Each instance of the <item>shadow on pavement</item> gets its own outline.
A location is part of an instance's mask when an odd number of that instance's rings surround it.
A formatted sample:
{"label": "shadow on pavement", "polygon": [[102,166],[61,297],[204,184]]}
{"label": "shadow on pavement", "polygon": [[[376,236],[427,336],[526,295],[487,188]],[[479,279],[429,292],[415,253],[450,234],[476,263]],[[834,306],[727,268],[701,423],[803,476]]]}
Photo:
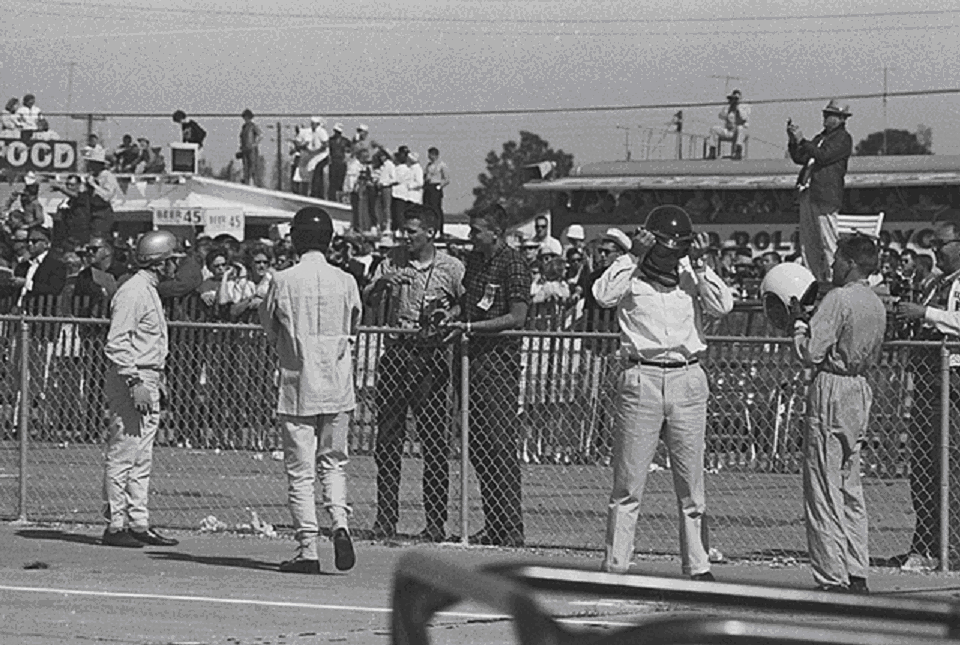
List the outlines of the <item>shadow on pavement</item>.
{"label": "shadow on pavement", "polygon": [[101,537],[82,534],[66,532],[61,530],[51,529],[24,529],[16,531],[16,535],[27,539],[52,540],[74,543],[101,546]]}
{"label": "shadow on pavement", "polygon": [[[151,558],[160,560],[186,562],[215,566],[242,568],[274,572],[278,572],[278,563],[261,561],[248,558],[238,557],[210,556],[195,555],[177,551],[155,551],[147,553]],[[333,572],[321,571],[321,575],[337,575]]]}

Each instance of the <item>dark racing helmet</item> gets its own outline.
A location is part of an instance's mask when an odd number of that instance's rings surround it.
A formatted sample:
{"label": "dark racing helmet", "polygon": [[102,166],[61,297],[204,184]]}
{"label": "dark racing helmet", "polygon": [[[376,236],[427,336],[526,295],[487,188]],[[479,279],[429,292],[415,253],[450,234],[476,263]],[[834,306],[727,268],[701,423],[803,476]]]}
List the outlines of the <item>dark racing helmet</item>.
{"label": "dark racing helmet", "polygon": [[291,240],[298,253],[303,253],[310,250],[318,250],[326,253],[333,235],[333,227],[332,220],[327,212],[322,208],[311,206],[300,209],[294,216],[290,229]]}
{"label": "dark racing helmet", "polygon": [[690,246],[694,238],[691,220],[685,210],[676,205],[664,205],[654,208],[647,217],[644,228],[653,234],[658,243],[671,249],[684,250]]}

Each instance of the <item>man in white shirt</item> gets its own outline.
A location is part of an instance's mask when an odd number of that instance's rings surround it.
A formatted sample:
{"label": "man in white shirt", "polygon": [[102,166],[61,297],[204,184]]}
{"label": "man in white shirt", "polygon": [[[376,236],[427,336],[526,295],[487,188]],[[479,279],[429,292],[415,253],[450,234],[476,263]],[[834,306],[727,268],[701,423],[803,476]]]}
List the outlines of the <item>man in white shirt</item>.
{"label": "man in white shirt", "polygon": [[309,142],[301,157],[302,173],[302,180],[311,182],[309,196],[325,200],[325,185],[323,172],[329,162],[329,148],[328,143],[329,137],[324,128],[325,120],[320,116],[311,118],[311,130],[309,134]]}
{"label": "man in white shirt", "polygon": [[407,156],[407,165],[410,170],[410,176],[407,182],[407,201],[416,204],[423,204],[424,176],[424,172],[419,163],[419,158],[416,152],[410,152]]}
{"label": "man in white shirt", "polygon": [[740,90],[736,89],[727,97],[728,105],[721,109],[719,115],[722,125],[711,127],[711,133],[712,137],[709,158],[714,159],[718,156],[719,145],[721,141],[731,141],[731,158],[738,160],[742,159],[744,147],[748,136],[747,128],[750,115],[750,106],[739,102],[742,95]]}
{"label": "man in white shirt", "polygon": [[408,185],[412,177],[412,171],[408,165],[409,148],[405,145],[401,145],[395,155],[395,183],[392,188],[391,213],[391,230],[398,230],[403,227],[405,207],[408,202]]}
{"label": "man in white shirt", "polygon": [[35,96],[32,94],[26,94],[23,98],[22,105],[16,112],[16,117],[21,131],[30,131],[31,133],[40,129],[39,122],[41,116],[41,111],[35,104]]}
{"label": "man in white shirt", "polygon": [[599,307],[616,307],[623,353],[629,364],[621,377],[614,460],[614,479],[609,501],[603,571],[626,574],[633,558],[636,526],[647,473],[662,435],[671,457],[680,517],[680,546],[682,572],[693,579],[711,581],[710,564],[701,533],[706,508],[703,472],[704,443],[709,385],[698,358],[706,349],[703,316],[719,317],[733,310],[733,294],[714,271],[705,265],[702,257],[710,242],[705,232],[694,236],[689,216],[682,208],[670,205],[652,209],[629,254],[620,255],[592,286]]}

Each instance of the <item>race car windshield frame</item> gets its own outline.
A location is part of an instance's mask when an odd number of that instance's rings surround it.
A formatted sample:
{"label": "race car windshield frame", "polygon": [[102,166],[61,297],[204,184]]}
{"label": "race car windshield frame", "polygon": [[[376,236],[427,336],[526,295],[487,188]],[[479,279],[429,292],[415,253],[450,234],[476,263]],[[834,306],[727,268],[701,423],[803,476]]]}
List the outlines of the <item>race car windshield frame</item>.
{"label": "race car windshield frame", "polygon": [[[905,643],[930,644],[960,637],[960,603],[926,599],[844,595],[797,589],[635,575],[626,575],[512,562],[473,570],[433,554],[414,552],[402,555],[394,575],[391,642],[395,645],[429,645],[429,623],[435,615],[461,602],[480,602],[513,620],[518,645],[571,645],[576,642],[603,645],[745,643],[892,645]],[[580,594],[733,608],[742,614],[731,617],[678,615],[647,615],[635,625],[600,632],[568,627],[562,619],[554,619],[534,596],[536,591]],[[855,625],[838,621],[797,622],[796,614],[807,614],[822,618],[855,617],[861,620]],[[933,627],[921,635],[916,628],[921,624]],[[765,610],[763,615],[741,613],[750,610]],[[877,619],[872,628],[864,627],[869,619]]]}

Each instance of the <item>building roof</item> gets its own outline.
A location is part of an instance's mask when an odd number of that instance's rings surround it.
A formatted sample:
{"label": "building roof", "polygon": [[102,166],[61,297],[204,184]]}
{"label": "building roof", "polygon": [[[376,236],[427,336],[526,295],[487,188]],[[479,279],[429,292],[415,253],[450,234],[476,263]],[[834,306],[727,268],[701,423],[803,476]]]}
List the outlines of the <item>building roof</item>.
{"label": "building roof", "polygon": [[[789,159],[653,161],[607,162],[588,164],[575,168],[571,175],[560,179],[531,181],[523,185],[527,190],[537,191],[608,190],[618,192],[641,189],[674,190],[756,190],[793,189],[800,168]],[[889,186],[921,186],[960,185],[960,156],[927,156],[850,157],[845,184],[847,188],[869,188]]]}

